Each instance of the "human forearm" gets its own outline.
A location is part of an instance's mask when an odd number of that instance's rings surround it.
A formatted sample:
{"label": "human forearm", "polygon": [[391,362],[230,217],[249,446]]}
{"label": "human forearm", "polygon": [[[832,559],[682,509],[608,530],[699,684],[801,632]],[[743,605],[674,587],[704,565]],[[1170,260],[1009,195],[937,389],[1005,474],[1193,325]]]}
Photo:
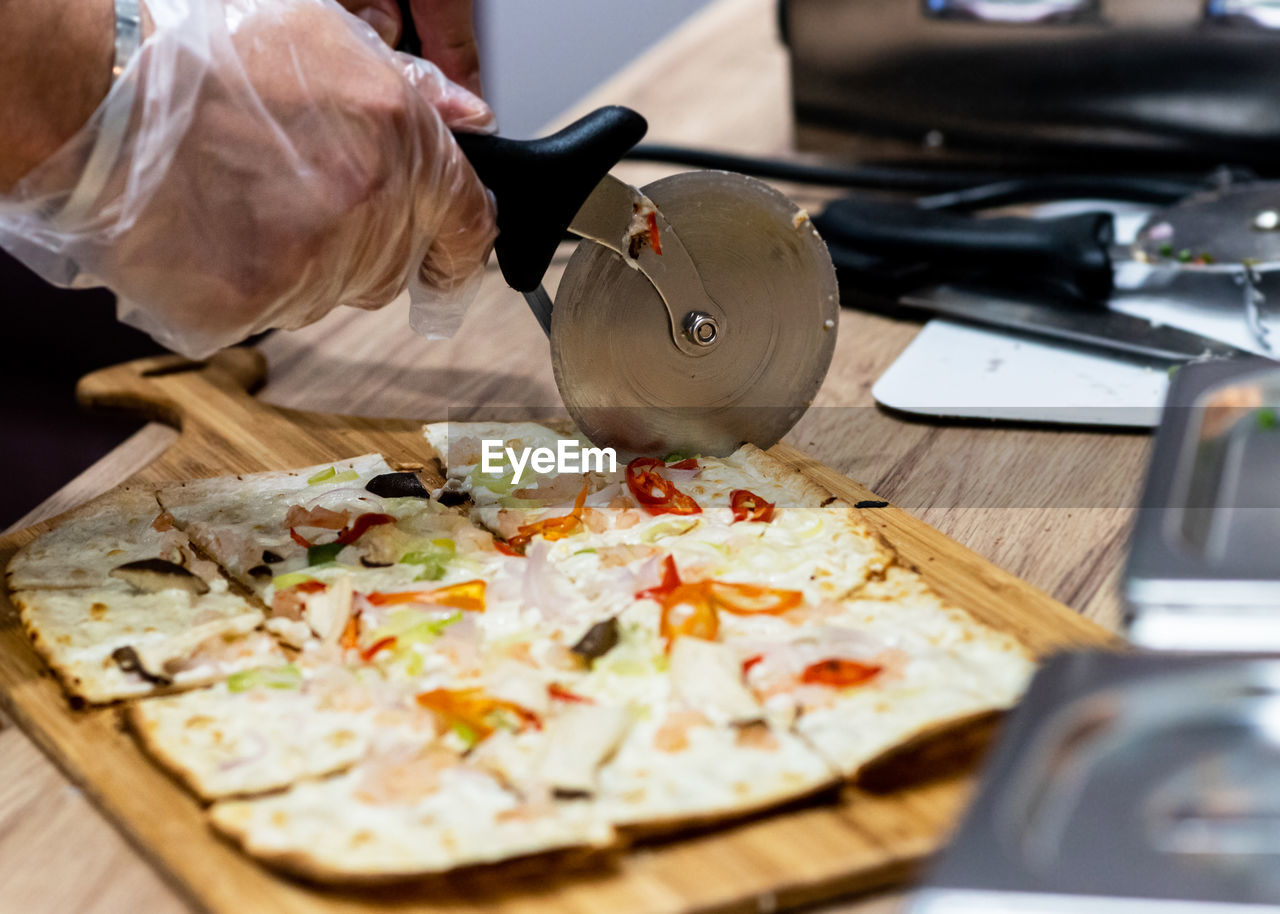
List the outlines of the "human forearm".
{"label": "human forearm", "polygon": [[[300,327],[341,304],[372,309],[388,302],[407,286],[421,310],[459,290],[482,271],[494,232],[492,202],[455,142],[449,129],[483,129],[493,120],[487,105],[422,60],[392,53],[375,33],[331,0],[145,0],[157,26],[151,31],[144,11],[142,42],[116,87],[108,92],[115,20],[98,24],[104,42],[95,64],[83,49],[60,90],[51,67],[28,61],[15,110],[23,115],[23,142],[12,144],[11,188],[0,197],[0,244],[45,278],[63,285],[107,284],[117,295],[119,314],[177,350],[199,356],[268,327]],[[67,12],[62,27],[72,47],[83,48],[94,29]],[[418,322],[434,332],[459,311],[439,308],[440,323]],[[96,67],[105,75],[96,87],[79,81]],[[101,3],[105,0],[51,0],[56,4]]]}
{"label": "human forearm", "polygon": [[53,153],[87,121],[110,87],[114,44],[114,10],[112,0],[0,0],[0,121],[5,137],[0,146],[0,192],[8,191],[22,176]]}

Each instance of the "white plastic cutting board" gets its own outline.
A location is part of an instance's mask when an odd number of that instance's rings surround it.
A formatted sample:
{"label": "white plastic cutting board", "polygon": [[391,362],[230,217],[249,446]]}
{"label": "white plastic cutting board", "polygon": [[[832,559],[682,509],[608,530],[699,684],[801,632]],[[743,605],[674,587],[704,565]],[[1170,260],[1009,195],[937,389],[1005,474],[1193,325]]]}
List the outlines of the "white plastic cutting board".
{"label": "white plastic cutting board", "polygon": [[[1098,350],[1072,347],[938,318],[929,322],[871,389],[877,402],[892,409],[929,416],[1025,422],[1147,427],[1157,425],[1169,378],[1169,364],[1122,358]],[[1110,305],[1117,310],[1210,337],[1265,355],[1245,324],[1242,310],[1215,306],[1195,307],[1158,297],[1125,295]],[[1144,216],[1131,210],[1117,219],[1117,236],[1135,233]],[[1042,215],[1066,213],[1064,206],[1042,209]],[[1144,270],[1134,263],[1121,269]],[[1118,285],[1126,285],[1124,276],[1118,276]]]}

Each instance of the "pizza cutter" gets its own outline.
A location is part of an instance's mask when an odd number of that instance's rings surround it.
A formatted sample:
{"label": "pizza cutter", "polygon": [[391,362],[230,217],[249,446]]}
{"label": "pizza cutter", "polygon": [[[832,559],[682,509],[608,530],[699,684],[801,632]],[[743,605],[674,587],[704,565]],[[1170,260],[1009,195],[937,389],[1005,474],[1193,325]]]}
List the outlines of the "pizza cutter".
{"label": "pizza cutter", "polygon": [[[779,440],[807,409],[825,377],[834,349],[839,303],[835,272],[827,250],[808,218],[791,200],[762,182],[737,173],[710,171],[677,174],[638,190],[608,173],[648,130],[643,116],[613,105],[597,110],[553,135],[524,142],[492,135],[456,134],[458,142],[497,203],[499,231],[494,251],[506,282],[523,295],[550,340],[555,381],[572,419],[592,442],[630,454],[681,453],[724,456],[746,441],[766,449]],[[541,282],[567,232],[582,239],[563,275],[553,303]],[[399,0],[402,23],[401,50],[420,56],[422,48],[408,0]]]}
{"label": "pizza cutter", "polygon": [[[839,307],[835,273],[827,250],[808,218],[791,200],[762,182],[733,172],[707,171],[678,174],[637,189],[610,175],[608,171],[646,131],[644,119],[626,108],[602,108],[551,137],[528,141],[459,134],[461,147],[497,200],[498,218],[497,260],[509,285],[522,292],[550,339],[555,380],[569,413],[589,440],[628,453],[728,454],[746,441],[766,448],[780,439],[802,415],[821,385],[832,358]],[[583,239],[566,267],[553,303],[540,283],[566,231]]]}

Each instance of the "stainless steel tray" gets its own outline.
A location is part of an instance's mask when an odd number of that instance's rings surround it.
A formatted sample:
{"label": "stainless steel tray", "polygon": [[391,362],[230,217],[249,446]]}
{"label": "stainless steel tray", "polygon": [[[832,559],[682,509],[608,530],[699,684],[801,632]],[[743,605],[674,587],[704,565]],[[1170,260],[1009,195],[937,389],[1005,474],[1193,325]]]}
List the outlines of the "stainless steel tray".
{"label": "stainless steel tray", "polygon": [[910,904],[910,914],[1059,914],[1081,912],[1140,914],[1236,914],[1275,910],[1280,901],[1280,658],[1230,656],[1072,654],[1053,659],[1043,668],[1010,721],[986,770],[977,798],[947,853]]}
{"label": "stainless steel tray", "polygon": [[1280,364],[1262,358],[1190,364],[1174,375],[1155,442],[1147,483],[1135,526],[1125,582],[1130,638],[1137,644],[1150,648],[1200,650],[1280,650]]}

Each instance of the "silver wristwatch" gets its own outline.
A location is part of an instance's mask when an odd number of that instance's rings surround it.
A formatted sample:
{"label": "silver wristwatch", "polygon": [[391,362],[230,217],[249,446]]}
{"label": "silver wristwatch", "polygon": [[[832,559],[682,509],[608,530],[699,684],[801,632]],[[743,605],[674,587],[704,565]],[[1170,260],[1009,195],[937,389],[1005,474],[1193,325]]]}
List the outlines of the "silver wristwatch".
{"label": "silver wristwatch", "polygon": [[137,78],[121,83],[121,77],[142,43],[141,0],[115,0],[115,36],[111,86],[106,98],[94,116],[98,121],[98,134],[76,185],[59,210],[50,216],[50,221],[65,227],[77,225],[94,209],[116,165],[123,147],[137,91]]}
{"label": "silver wristwatch", "polygon": [[112,71],[112,84],[118,81],[128,62],[141,44],[141,12],[139,0],[115,0],[115,32],[114,57]]}

